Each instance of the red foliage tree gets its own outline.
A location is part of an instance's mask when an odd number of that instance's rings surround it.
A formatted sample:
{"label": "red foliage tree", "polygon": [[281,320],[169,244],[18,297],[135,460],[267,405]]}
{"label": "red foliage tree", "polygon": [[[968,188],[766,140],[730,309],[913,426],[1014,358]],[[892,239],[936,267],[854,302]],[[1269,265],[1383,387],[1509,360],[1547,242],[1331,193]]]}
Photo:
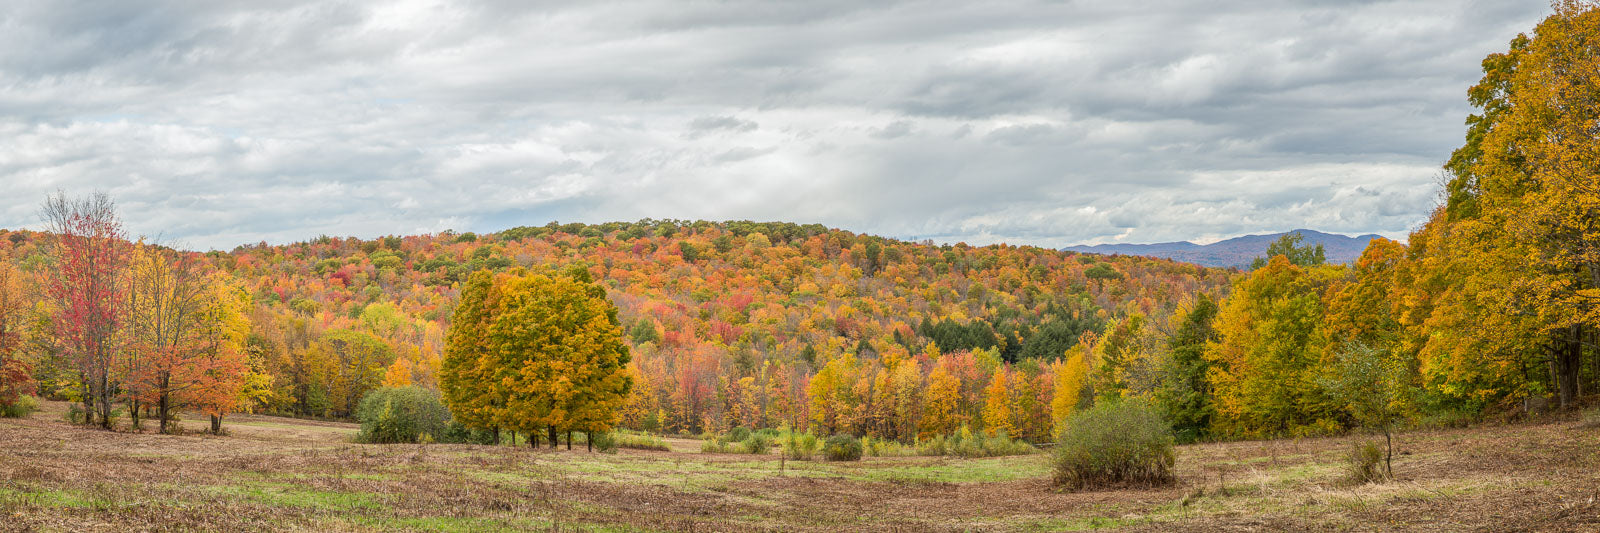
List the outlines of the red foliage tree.
{"label": "red foliage tree", "polygon": [[122,275],[125,269],[127,242],[114,204],[107,194],[96,193],[84,198],[70,199],[60,192],[47,199],[42,209],[42,215],[56,239],[57,274],[47,286],[49,294],[57,302],[56,329],[63,349],[80,373],[82,394],[88,421],[98,415],[101,426],[109,429],[112,397],[116,385],[112,374],[113,360],[119,349],[117,335],[123,314],[123,299]]}

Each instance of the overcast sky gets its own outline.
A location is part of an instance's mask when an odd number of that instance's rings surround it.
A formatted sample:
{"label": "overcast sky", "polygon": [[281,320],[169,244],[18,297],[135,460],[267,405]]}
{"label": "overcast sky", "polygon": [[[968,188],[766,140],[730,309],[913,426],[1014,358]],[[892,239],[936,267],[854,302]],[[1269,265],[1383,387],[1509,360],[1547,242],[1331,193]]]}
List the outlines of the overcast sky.
{"label": "overcast sky", "polygon": [[12,0],[0,14],[0,227],[38,227],[38,206],[50,190],[111,192],[133,234],[160,235],[200,249],[336,235],[372,236],[646,218],[783,220],[910,239],[1044,245],[1201,240],[1298,228],[1404,236],[1435,206],[1439,166],[1463,137],[1467,87],[1479,77],[1479,62],[1550,11],[1545,1],[1306,1],[802,2],[392,2],[207,1],[203,2]]}

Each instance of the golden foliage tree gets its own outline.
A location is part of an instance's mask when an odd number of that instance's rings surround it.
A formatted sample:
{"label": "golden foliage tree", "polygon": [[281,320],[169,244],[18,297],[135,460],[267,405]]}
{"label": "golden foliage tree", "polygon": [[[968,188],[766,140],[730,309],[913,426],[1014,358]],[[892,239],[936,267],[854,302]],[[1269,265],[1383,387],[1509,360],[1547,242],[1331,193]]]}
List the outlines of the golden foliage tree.
{"label": "golden foliage tree", "polygon": [[994,371],[990,383],[985,390],[985,399],[982,415],[985,432],[992,436],[1000,434],[1015,435],[1016,429],[1013,423],[1013,403],[1011,382],[1011,372],[1006,367],[1000,367]]}
{"label": "golden foliage tree", "polygon": [[577,274],[564,276],[523,273],[505,274],[494,280],[484,272],[470,277],[451,332],[441,372],[447,401],[464,425],[483,429],[504,428],[532,435],[544,431],[554,447],[559,433],[576,431],[605,432],[617,422],[618,412],[628,398],[633,382],[627,367],[630,358],[614,306],[605,298],[604,290]]}

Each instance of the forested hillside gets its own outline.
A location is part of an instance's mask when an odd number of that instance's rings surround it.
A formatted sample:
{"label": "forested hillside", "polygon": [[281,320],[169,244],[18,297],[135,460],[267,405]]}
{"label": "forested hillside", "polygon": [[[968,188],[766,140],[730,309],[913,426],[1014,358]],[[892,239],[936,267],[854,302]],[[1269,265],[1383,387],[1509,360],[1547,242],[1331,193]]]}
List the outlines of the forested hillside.
{"label": "forested hillside", "polygon": [[[111,428],[122,404],[133,417],[156,416],[165,430],[175,409],[204,410],[217,430],[222,415],[239,410],[345,418],[368,392],[385,385],[440,389],[441,361],[464,281],[481,272],[482,330],[458,340],[506,345],[462,348],[463,358],[500,357],[494,372],[523,372],[516,364],[600,365],[543,351],[573,325],[543,313],[578,312],[594,342],[576,343],[604,355],[605,413],[585,413],[587,431],[604,432],[616,416],[626,428],[686,433],[780,426],[904,441],[968,431],[1046,441],[1078,409],[1132,398],[1157,406],[1181,439],[1329,434],[1432,418],[1453,421],[1577,405],[1600,384],[1600,160],[1592,126],[1600,120],[1600,67],[1588,45],[1600,31],[1600,12],[1587,3],[1559,2],[1554,15],[1483,61],[1484,78],[1468,92],[1480,114],[1469,117],[1466,142],[1448,161],[1444,201],[1406,244],[1374,238],[1354,265],[1327,264],[1324,251],[1287,234],[1247,273],[1150,258],[1082,254],[1029,247],[917,244],[792,223],[652,221],[519,227],[496,233],[318,239],[197,255],[126,238],[110,198],[53,196],[44,204],[51,232],[0,231],[0,401],[7,409],[29,392],[80,402],[89,419]],[[516,388],[565,387],[573,398],[589,392],[562,380],[587,374],[563,366]],[[540,287],[559,287],[573,298],[548,309],[527,302],[540,297]],[[474,393],[486,410],[507,411],[507,398]],[[548,328],[522,327],[524,315]]]}
{"label": "forested hillside", "polygon": [[[515,228],[494,234],[446,234],[366,240],[328,237],[282,246],[252,245],[204,257],[250,295],[248,351],[259,388],[251,394],[251,410],[335,417],[348,416],[363,393],[384,383],[435,387],[447,327],[463,280],[476,270],[587,268],[618,307],[637,372],[636,396],[624,413],[624,424],[643,428],[695,432],[733,426],[824,425],[832,431],[866,431],[888,436],[914,436],[921,417],[923,384],[937,368],[960,379],[949,411],[927,431],[949,432],[963,423],[981,426],[985,391],[999,368],[1029,397],[1023,404],[1049,405],[1057,360],[1086,333],[1097,333],[1116,320],[1161,321],[1188,298],[1224,288],[1230,273],[1166,260],[1127,257],[1110,259],[1029,247],[920,244],[786,223],[644,221],[595,225],[573,224]],[[4,252],[25,274],[46,275],[52,268],[48,233],[1,233]],[[73,392],[72,368],[50,349],[48,335],[34,335],[41,360],[35,372],[46,394],[63,397]],[[1025,433],[1048,439],[1051,420],[1034,408],[1024,411],[1037,418]],[[895,386],[920,397],[888,401]]]}

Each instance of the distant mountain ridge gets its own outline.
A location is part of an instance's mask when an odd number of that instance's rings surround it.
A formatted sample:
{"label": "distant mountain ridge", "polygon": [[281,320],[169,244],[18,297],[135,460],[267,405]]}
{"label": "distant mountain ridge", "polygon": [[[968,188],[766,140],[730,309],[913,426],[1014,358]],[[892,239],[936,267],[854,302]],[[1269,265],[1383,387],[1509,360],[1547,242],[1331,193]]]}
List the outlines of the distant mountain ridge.
{"label": "distant mountain ridge", "polygon": [[1214,267],[1248,267],[1253,259],[1264,255],[1269,245],[1284,235],[1297,232],[1303,235],[1305,244],[1323,244],[1328,263],[1347,263],[1355,261],[1365,249],[1370,241],[1381,236],[1374,234],[1351,236],[1327,233],[1306,229],[1299,229],[1273,234],[1241,236],[1204,245],[1186,241],[1148,244],[1117,244],[1083,245],[1062,248],[1066,251],[1111,255],[1133,255],[1165,258]]}

